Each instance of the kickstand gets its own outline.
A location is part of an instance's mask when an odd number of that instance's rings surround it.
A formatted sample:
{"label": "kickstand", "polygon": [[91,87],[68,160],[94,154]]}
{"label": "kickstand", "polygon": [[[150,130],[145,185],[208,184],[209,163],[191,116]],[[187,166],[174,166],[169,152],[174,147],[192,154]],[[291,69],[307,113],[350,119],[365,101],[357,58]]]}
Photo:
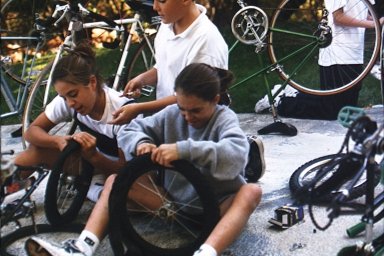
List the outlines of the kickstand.
{"label": "kickstand", "polygon": [[262,135],[269,134],[276,134],[290,136],[296,136],[298,131],[296,127],[291,124],[287,123],[283,123],[277,116],[276,110],[274,105],[272,103],[271,105],[272,113],[274,121],[274,122],[258,130],[258,134]]}

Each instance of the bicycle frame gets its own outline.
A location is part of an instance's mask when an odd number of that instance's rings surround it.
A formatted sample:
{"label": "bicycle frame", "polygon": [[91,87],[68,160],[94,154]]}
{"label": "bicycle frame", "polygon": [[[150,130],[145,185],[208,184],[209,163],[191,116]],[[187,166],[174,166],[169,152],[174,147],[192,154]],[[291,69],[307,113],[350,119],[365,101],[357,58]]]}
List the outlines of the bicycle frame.
{"label": "bicycle frame", "polygon": [[[154,60],[154,49],[152,43],[152,37],[151,30],[147,30],[142,23],[140,11],[132,18],[116,20],[111,20],[106,17],[93,12],[89,11],[80,4],[76,5],[73,3],[61,6],[57,5],[55,11],[52,15],[51,24],[56,26],[61,20],[65,19],[69,22],[68,29],[68,33],[63,42],[59,47],[52,61],[48,64],[37,78],[29,94],[22,118],[22,134],[26,131],[31,123],[38,115],[42,113],[47,105],[57,94],[53,88],[52,79],[52,73],[61,57],[69,51],[73,50],[83,37],[83,33],[86,29],[99,28],[106,30],[116,31],[118,36],[113,43],[109,43],[109,47],[124,46],[124,51],[121,57],[117,75],[114,78],[114,88],[120,90],[120,87],[126,84],[126,79],[130,79],[138,69],[145,71],[152,67]],[[75,131],[76,126],[67,122],[63,122],[51,129],[50,133],[59,134],[71,134]],[[139,39],[138,47],[132,55],[132,59],[128,63],[128,52],[133,41],[136,33]],[[145,87],[141,94],[148,96],[154,89]],[[126,24],[131,24],[129,35],[125,35],[127,32]],[[147,60],[145,55],[150,55],[148,59],[151,63],[144,64],[143,59]],[[91,18],[95,22],[83,22],[86,17]],[[28,144],[23,138],[22,143],[25,148]],[[124,66],[127,65],[126,72],[122,75]],[[119,40],[128,38],[128,41]]]}
{"label": "bicycle frame", "polygon": [[[31,198],[32,193],[37,189],[39,185],[49,173],[51,171],[40,166],[27,166],[25,167],[16,167],[15,173],[25,170],[27,171],[34,170],[37,172],[37,179],[33,182],[29,188],[25,189],[24,195],[17,201],[11,201],[13,202],[3,204],[4,199],[3,196],[3,184],[1,184],[1,227],[7,224],[11,222],[17,223],[16,224],[19,229],[21,226],[18,220],[22,218],[31,217],[32,223],[35,226],[34,209],[35,207]],[[16,202],[16,204],[13,203]]]}
{"label": "bicycle frame", "polygon": [[[31,49],[29,45],[24,52],[24,56],[22,69],[20,78],[23,81],[18,81],[19,86],[16,97],[15,96],[13,90],[13,86],[9,84],[5,78],[6,74],[6,66],[8,62],[12,62],[9,56],[5,57],[2,57],[1,62],[2,69],[1,78],[1,93],[9,109],[7,112],[1,113],[0,118],[1,119],[22,114],[25,104],[29,89],[33,82],[32,77],[35,72],[34,67],[36,58],[36,54],[29,60],[29,54],[25,54]],[[10,40],[37,41],[36,45],[34,48],[36,52],[39,52],[44,42],[43,37],[43,33],[41,33],[42,37],[34,37],[30,36],[26,37],[2,37],[2,40]]]}
{"label": "bicycle frame", "polygon": [[[77,24],[76,25],[78,28],[80,25],[80,30],[92,28],[102,28],[108,30],[114,30],[120,33],[125,31],[122,25],[132,24],[131,26],[127,40],[124,47],[114,81],[112,87],[117,90],[128,55],[132,40],[133,35],[134,35],[140,31],[140,34],[147,43],[153,55],[154,55],[154,49],[152,45],[148,36],[146,35],[145,30],[141,22],[141,17],[139,13],[136,13],[133,18],[122,19],[118,20],[114,20],[114,22],[118,27],[113,28],[111,25],[103,21],[83,23],[81,25]],[[53,62],[52,69],[53,70],[64,52],[68,49],[73,49],[76,40],[74,40],[73,35],[74,22],[79,22],[71,19],[69,24],[68,29],[71,33],[65,38],[64,43],[60,46],[58,51]],[[43,107],[45,108],[46,104],[48,104],[48,99],[49,93],[51,86],[52,74],[51,72],[47,81],[47,86],[45,90]],[[79,6],[80,11],[86,15],[89,13],[80,3]],[[56,23],[57,23],[65,16],[69,9],[64,9],[64,12],[61,16]]]}
{"label": "bicycle frame", "polygon": [[[265,86],[274,119],[277,120],[277,114],[273,103],[277,96],[289,85],[301,92],[321,96],[334,95],[348,90],[360,83],[360,81],[368,75],[379,53],[381,37],[379,37],[380,25],[372,7],[368,1],[362,0],[359,4],[364,5],[365,10],[371,15],[375,27],[365,32],[366,37],[364,51],[363,70],[350,81],[340,85],[340,87],[330,88],[320,83],[320,76],[318,60],[322,49],[326,48],[335,41],[338,46],[343,44],[334,40],[339,36],[336,32],[332,34],[330,14],[321,1],[311,1],[314,6],[309,6],[302,7],[294,1],[284,0],[276,7],[247,6],[244,0],[236,0],[241,9],[233,16],[231,24],[232,32],[236,40],[230,48],[230,56],[238,48],[239,42],[255,47],[256,58],[259,62],[251,64],[257,67],[242,76],[240,80],[230,87],[230,91],[251,80],[255,83],[260,82],[251,79],[263,75],[262,82]],[[280,80],[273,82],[281,84],[281,88],[272,93],[267,75],[274,71]],[[260,55],[265,50],[271,63],[266,64]],[[270,9],[270,15],[265,14],[266,9]],[[308,71],[312,71],[311,76],[307,76]],[[292,12],[296,15],[294,20],[292,16]],[[346,44],[345,48],[350,47]]]}
{"label": "bicycle frame", "polygon": [[[325,183],[322,179],[331,169],[332,161],[323,166],[316,176],[304,189],[310,192],[311,197],[317,193],[322,192],[326,193],[331,190],[338,190],[339,186],[337,182],[349,183],[339,194],[334,197],[332,201],[328,206],[329,212],[327,217],[331,220],[324,226],[319,226],[315,220],[312,210],[312,198],[304,199],[309,206],[309,211],[312,221],[318,229],[323,230],[327,229],[331,224],[333,219],[345,214],[362,214],[362,222],[364,225],[359,224],[347,231],[352,237],[365,229],[365,238],[361,249],[370,252],[373,248],[371,244],[375,242],[373,229],[375,222],[384,217],[384,211],[381,206],[384,200],[384,192],[375,195],[376,175],[381,172],[380,168],[384,163],[384,139],[383,135],[384,127],[384,123],[378,124],[367,117],[361,109],[350,107],[344,107],[339,114],[339,122],[344,126],[349,128],[342,147],[339,153],[348,145],[350,137],[355,143],[353,149],[347,152],[343,161],[344,164],[340,164],[338,168],[333,174],[335,178],[337,173],[349,173],[353,175],[345,180],[340,180],[346,178],[338,176],[333,182],[328,182],[328,187],[325,191],[322,187]],[[349,197],[354,186],[356,185],[363,174],[366,174],[366,182],[365,203],[351,202]],[[379,165],[376,163],[376,156],[381,158]],[[357,165],[350,165],[354,160]],[[375,214],[376,209],[381,211]]]}

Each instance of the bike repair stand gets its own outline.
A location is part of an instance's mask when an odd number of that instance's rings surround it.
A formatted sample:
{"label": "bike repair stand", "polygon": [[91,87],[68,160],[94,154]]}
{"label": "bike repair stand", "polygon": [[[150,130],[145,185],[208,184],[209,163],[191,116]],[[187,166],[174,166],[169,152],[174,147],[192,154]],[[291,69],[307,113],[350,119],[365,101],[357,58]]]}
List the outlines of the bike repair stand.
{"label": "bike repair stand", "polygon": [[[268,80],[265,73],[264,72],[263,76],[267,91],[268,99],[269,103],[270,103],[272,115],[274,120],[274,122],[268,125],[263,128],[258,130],[258,134],[262,135],[269,134],[276,134],[290,136],[296,136],[298,131],[296,127],[291,124],[287,123],[283,123],[279,118],[277,112],[277,110],[273,103],[277,95],[286,87],[287,83],[288,82],[284,82],[280,89],[275,92],[274,95],[272,95]],[[263,65],[263,62],[260,55],[258,55],[258,58],[261,65]]]}

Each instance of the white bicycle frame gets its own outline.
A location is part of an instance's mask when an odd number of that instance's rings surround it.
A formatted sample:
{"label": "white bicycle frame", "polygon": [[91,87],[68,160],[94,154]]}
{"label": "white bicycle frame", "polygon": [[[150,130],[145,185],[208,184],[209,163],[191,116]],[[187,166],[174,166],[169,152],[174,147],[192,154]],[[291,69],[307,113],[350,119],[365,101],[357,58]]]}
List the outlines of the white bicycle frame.
{"label": "white bicycle frame", "polygon": [[[52,79],[52,71],[61,57],[63,53],[66,49],[72,49],[74,45],[72,34],[73,31],[79,31],[83,29],[96,28],[100,28],[104,29],[113,30],[120,32],[124,31],[123,25],[132,24],[129,33],[128,38],[125,44],[114,81],[112,87],[112,88],[117,89],[124,67],[130,48],[133,35],[135,35],[138,28],[142,31],[145,31],[140,19],[140,14],[136,13],[133,18],[122,19],[113,21],[118,25],[114,28],[105,22],[96,22],[82,23],[79,21],[75,22],[71,19],[69,23],[68,29],[71,33],[65,38],[64,43],[60,46],[58,51],[53,62],[52,68],[47,81],[47,85],[44,96],[44,102],[43,106],[45,107],[48,102],[48,97]],[[58,23],[65,17],[69,10],[69,4],[64,6],[56,6],[56,10],[52,16],[55,17],[60,10],[64,12],[61,16],[55,23],[56,24]],[[151,51],[154,57],[154,49],[147,35],[143,32],[143,37],[146,41]],[[89,13],[81,4],[78,4],[81,13],[85,15]],[[144,91],[152,92],[153,89],[144,88]]]}

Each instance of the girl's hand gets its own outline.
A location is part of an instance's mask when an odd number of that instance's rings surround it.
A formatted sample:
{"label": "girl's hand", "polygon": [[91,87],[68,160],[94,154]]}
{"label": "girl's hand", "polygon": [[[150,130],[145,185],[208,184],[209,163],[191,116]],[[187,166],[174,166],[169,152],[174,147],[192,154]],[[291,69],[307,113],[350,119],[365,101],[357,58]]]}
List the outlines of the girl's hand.
{"label": "girl's hand", "polygon": [[89,160],[97,153],[96,146],[96,137],[86,132],[80,132],[73,135],[72,136],[73,139],[78,142],[81,146],[81,154],[84,159]]}
{"label": "girl's hand", "polygon": [[136,153],[137,155],[141,155],[146,153],[150,153],[157,148],[155,144],[149,143],[142,143],[137,146]]}
{"label": "girl's hand", "polygon": [[161,144],[157,149],[153,150],[151,158],[152,160],[153,161],[161,165],[168,167],[172,167],[171,162],[179,159],[177,148],[176,144]]}
{"label": "girl's hand", "polygon": [[120,107],[122,108],[117,109],[113,114],[112,112],[113,118],[110,122],[107,123],[112,124],[116,124],[120,125],[129,123],[132,119],[136,118],[139,113],[140,115],[140,110],[137,103],[133,103]]}
{"label": "girl's hand", "polygon": [[57,136],[56,141],[57,144],[60,151],[63,151],[64,149],[67,145],[69,140],[73,138],[71,137],[73,136],[67,135],[63,136]]}
{"label": "girl's hand", "polygon": [[144,83],[144,82],[141,75],[139,75],[129,81],[125,87],[124,90],[123,94],[124,96],[136,98],[140,96],[141,92],[141,88],[143,87]]}

